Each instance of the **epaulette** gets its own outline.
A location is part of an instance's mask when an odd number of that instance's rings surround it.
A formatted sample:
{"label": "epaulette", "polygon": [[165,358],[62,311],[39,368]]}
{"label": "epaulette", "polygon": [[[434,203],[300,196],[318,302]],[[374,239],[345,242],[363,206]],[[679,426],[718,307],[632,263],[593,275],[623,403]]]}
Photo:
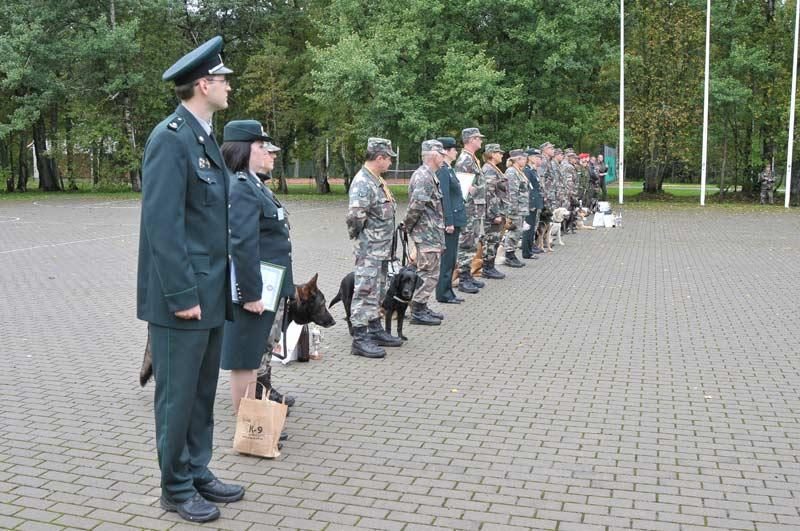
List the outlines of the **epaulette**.
{"label": "epaulette", "polygon": [[173,131],[177,131],[185,124],[185,120],[181,117],[175,117],[168,123],[167,128]]}

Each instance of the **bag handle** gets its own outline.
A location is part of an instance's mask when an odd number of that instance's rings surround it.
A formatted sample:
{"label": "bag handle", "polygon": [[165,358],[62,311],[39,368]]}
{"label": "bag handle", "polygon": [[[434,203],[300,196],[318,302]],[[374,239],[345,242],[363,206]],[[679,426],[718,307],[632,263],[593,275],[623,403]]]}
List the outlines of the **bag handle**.
{"label": "bag handle", "polygon": [[[261,385],[265,392],[262,395],[262,401],[269,401],[269,393],[271,389],[265,386],[260,382],[256,380],[255,382],[251,382],[246,386],[245,393],[246,398],[249,394],[249,389],[252,384]],[[281,403],[285,405],[286,399],[286,395],[283,394]]]}

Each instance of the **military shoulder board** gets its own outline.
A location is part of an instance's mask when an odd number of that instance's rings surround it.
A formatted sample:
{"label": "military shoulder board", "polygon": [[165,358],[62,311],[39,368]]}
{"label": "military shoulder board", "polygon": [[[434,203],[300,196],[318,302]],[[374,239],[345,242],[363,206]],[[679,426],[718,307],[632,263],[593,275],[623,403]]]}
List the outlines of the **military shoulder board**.
{"label": "military shoulder board", "polygon": [[167,126],[169,130],[177,131],[183,126],[185,122],[183,118],[179,117],[175,117],[169,122]]}

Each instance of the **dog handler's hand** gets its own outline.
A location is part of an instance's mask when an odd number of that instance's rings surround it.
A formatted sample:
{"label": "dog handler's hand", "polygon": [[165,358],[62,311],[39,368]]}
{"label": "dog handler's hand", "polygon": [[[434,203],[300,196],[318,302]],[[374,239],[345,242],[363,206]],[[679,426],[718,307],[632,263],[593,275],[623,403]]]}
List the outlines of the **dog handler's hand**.
{"label": "dog handler's hand", "polygon": [[256,300],[258,301],[253,301],[244,303],[243,308],[248,311],[252,313],[258,314],[262,314],[265,310],[264,306],[261,300]]}
{"label": "dog handler's hand", "polygon": [[185,310],[174,312],[174,314],[177,318],[187,320],[201,320],[201,308],[199,304],[193,307]]}
{"label": "dog handler's hand", "polygon": [[445,230],[448,234],[452,234],[454,231],[454,227],[453,225],[450,225],[446,226]]}
{"label": "dog handler's hand", "polygon": [[499,224],[501,223],[503,219],[502,216],[498,216],[494,218],[493,223],[494,224]]}

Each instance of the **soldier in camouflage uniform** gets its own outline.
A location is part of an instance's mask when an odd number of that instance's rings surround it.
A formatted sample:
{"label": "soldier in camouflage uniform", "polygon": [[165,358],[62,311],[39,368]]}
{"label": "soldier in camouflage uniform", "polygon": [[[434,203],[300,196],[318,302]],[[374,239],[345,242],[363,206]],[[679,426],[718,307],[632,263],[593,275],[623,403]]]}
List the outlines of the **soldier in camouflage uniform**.
{"label": "soldier in camouflage uniform", "polygon": [[527,177],[523,171],[527,161],[527,153],[521,149],[510,150],[505,175],[508,181],[509,191],[509,216],[511,223],[505,237],[504,243],[505,255],[505,264],[511,267],[522,267],[526,265],[516,257],[517,246],[521,242],[525,218],[529,213],[529,192],[530,184]]}
{"label": "soldier in camouflage uniform", "polygon": [[552,170],[552,160],[554,156],[554,146],[550,142],[546,142],[540,145],[540,149],[542,156],[540,168],[537,168],[537,172],[541,180],[543,198],[545,207],[551,210],[555,208],[555,177]]}
{"label": "soldier in camouflage uniform", "polygon": [[770,164],[767,163],[763,171],[759,174],[760,192],[760,204],[764,205],[768,199],[769,204],[774,204],[774,187],[775,179]]}
{"label": "soldier in camouflage uniform", "polygon": [[558,174],[558,178],[556,181],[556,208],[560,207],[569,208],[569,188],[574,176],[575,168],[569,163],[566,152],[560,149],[556,149],[554,160],[557,164],[556,170]]}
{"label": "soldier in camouflage uniform", "polygon": [[499,144],[487,144],[484,153],[485,164],[481,167],[486,179],[486,210],[484,221],[483,267],[481,273],[482,277],[490,279],[505,279],[505,274],[499,271],[494,267],[497,248],[499,246],[509,207],[508,200],[508,182],[504,173],[496,166],[501,162],[504,153]]}
{"label": "soldier in camouflage uniform", "polygon": [[422,286],[415,291],[412,300],[412,324],[431,325],[439,325],[444,316],[431,310],[427,305],[431,295],[434,291],[439,277],[441,255],[444,249],[444,215],[440,185],[436,172],[443,162],[445,153],[443,146],[438,140],[425,140],[420,147],[423,164],[413,173],[409,185],[409,205],[404,223],[416,248],[415,264],[419,275],[423,282]]}
{"label": "soldier in camouflage uniform", "polygon": [[486,203],[485,194],[485,179],[479,162],[475,154],[481,148],[484,137],[477,128],[465,128],[462,132],[462,140],[464,147],[455,164],[454,170],[459,180],[473,174],[473,180],[465,201],[465,209],[467,217],[467,222],[460,233],[457,265],[459,272],[459,291],[467,293],[478,293],[478,289],[484,287],[484,283],[473,278],[471,271],[472,260],[476,253],[481,234]]}
{"label": "soldier in camouflage uniform", "polygon": [[391,167],[392,158],[398,155],[392,150],[391,141],[379,138],[369,138],[367,148],[367,159],[360,171],[354,176],[349,189],[349,208],[346,219],[349,236],[354,241],[355,281],[351,312],[351,320],[353,331],[352,353],[370,358],[383,358],[386,353],[382,346],[400,346],[403,340],[387,334],[380,322],[379,304],[385,294],[385,285],[395,228],[396,203],[392,194],[381,175]]}
{"label": "soldier in camouflage uniform", "polygon": [[553,192],[552,194],[554,199],[553,208],[558,208],[564,206],[564,202],[566,197],[566,192],[565,179],[561,165],[564,160],[564,153],[562,149],[556,148],[554,151],[554,155],[550,162],[550,168],[553,175]]}
{"label": "soldier in camouflage uniform", "polygon": [[578,199],[578,155],[573,149],[567,149],[566,154],[567,170],[564,174],[564,184],[567,194],[567,199],[564,205],[565,208],[572,208],[572,203]]}

